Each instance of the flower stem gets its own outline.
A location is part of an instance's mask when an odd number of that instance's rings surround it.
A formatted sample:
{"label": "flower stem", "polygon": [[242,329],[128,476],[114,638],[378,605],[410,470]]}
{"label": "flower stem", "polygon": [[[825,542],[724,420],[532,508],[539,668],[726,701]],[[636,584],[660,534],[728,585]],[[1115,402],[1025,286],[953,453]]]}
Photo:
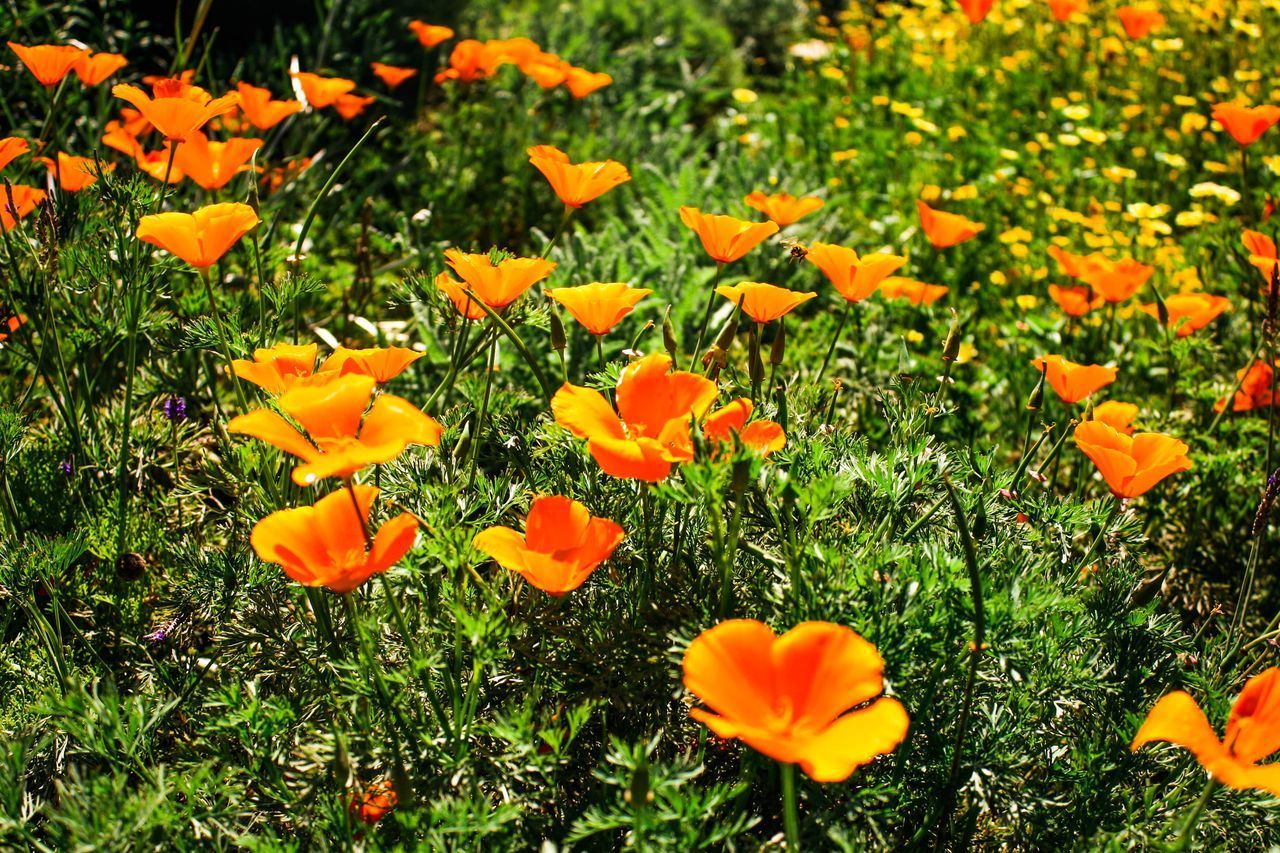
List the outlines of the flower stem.
{"label": "flower stem", "polygon": [[713,311],[717,288],[725,265],[718,262],[714,279],[710,289],[702,323],[693,353],[693,357],[695,365],[700,357],[702,346],[710,321]]}
{"label": "flower stem", "polygon": [[780,771],[782,791],[784,830],[788,851],[799,851],[799,827],[795,775],[795,765],[790,763],[780,763]]}
{"label": "flower stem", "polygon": [[1180,836],[1171,849],[1175,851],[1184,851],[1191,848],[1197,824],[1219,784],[1216,779],[1210,778],[1187,818]]}
{"label": "flower stem", "polygon": [[840,339],[841,334],[854,308],[855,302],[846,302],[846,308],[839,321],[826,354],[819,371],[815,379],[815,384],[820,383],[825,374]]}

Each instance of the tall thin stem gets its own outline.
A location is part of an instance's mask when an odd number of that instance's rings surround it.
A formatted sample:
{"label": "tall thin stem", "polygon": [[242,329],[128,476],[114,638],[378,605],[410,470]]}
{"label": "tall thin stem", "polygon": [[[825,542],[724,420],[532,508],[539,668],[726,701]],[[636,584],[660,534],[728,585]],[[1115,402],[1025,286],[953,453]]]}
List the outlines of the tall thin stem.
{"label": "tall thin stem", "polygon": [[815,379],[815,384],[820,383],[825,374],[841,336],[843,330],[852,313],[855,303],[851,301],[846,303],[846,308],[839,321],[819,371]]}
{"label": "tall thin stem", "polygon": [[799,828],[795,773],[795,765],[790,763],[779,763],[782,791],[784,831],[788,850],[794,852],[800,850],[799,835]]}
{"label": "tall thin stem", "polygon": [[717,288],[725,266],[723,263],[717,262],[716,272],[710,289],[702,323],[693,352],[694,363],[696,364],[700,356],[705,335],[708,328],[713,311]]}

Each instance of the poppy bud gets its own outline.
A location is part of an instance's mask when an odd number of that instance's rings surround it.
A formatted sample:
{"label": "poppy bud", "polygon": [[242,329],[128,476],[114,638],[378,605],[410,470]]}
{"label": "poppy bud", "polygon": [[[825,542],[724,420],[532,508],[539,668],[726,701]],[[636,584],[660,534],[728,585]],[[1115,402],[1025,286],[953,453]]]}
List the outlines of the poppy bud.
{"label": "poppy bud", "polygon": [[960,338],[958,316],[952,308],[952,318],[948,333],[944,343],[942,360],[948,362],[953,362],[957,359],[960,349]]}
{"label": "poppy bud", "polygon": [[750,471],[750,462],[744,459],[740,459],[734,463],[733,467],[731,488],[735,493],[740,494],[745,491]]}
{"label": "poppy bud", "polygon": [[782,364],[784,360],[786,345],[786,326],[784,322],[780,322],[775,336],[772,343],[769,362],[775,366]]}
{"label": "poppy bud", "polygon": [[471,441],[471,430],[469,422],[463,426],[462,431],[454,448],[453,457],[453,462],[456,467],[464,463],[467,458]]}
{"label": "poppy bud", "polygon": [[776,421],[781,427],[784,433],[788,430],[789,422],[789,414],[786,393],[786,387],[783,382],[779,382],[776,387],[775,392],[775,403],[777,411]]}
{"label": "poppy bud", "polygon": [[625,793],[625,801],[638,811],[642,809],[652,800],[654,795],[650,789],[650,775],[647,757],[642,755],[639,763],[634,770],[629,788]]}
{"label": "poppy bud", "polygon": [[739,313],[736,309],[730,316],[722,330],[715,340],[712,350],[717,349],[727,354],[737,334]]}
{"label": "poppy bud", "polygon": [[1155,301],[1157,313],[1157,318],[1162,327],[1168,328],[1169,319],[1169,315],[1167,306],[1159,289],[1153,286],[1153,290],[1155,294]]}
{"label": "poppy bud", "polygon": [[567,338],[565,328],[553,301],[550,304],[550,335],[552,348],[557,352],[563,353],[567,345]]}
{"label": "poppy bud", "polygon": [[749,375],[752,382],[757,384],[762,381],[765,375],[764,364],[760,354],[759,346],[758,345],[751,348],[749,363]]}
{"label": "poppy bud", "polygon": [[662,328],[664,347],[665,351],[674,358],[677,354],[679,350],[679,344],[675,329],[670,317],[671,313],[671,307],[669,304],[664,315]]}
{"label": "poppy bud", "polygon": [[1026,405],[1026,409],[1030,411],[1038,411],[1042,408],[1047,371],[1047,366],[1042,366],[1041,376],[1031,394]]}

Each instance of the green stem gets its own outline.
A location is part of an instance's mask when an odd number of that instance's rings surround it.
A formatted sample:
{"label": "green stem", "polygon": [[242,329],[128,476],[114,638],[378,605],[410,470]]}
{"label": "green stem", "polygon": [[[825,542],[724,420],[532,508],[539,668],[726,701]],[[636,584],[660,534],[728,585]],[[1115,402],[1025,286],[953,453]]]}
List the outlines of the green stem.
{"label": "green stem", "polygon": [[1193,807],[1184,825],[1182,832],[1172,848],[1173,851],[1184,851],[1190,849],[1192,845],[1197,824],[1219,784],[1216,779],[1210,778],[1201,795]]}
{"label": "green stem", "polygon": [[784,829],[788,851],[800,851],[800,842],[795,773],[795,765],[790,763],[780,763],[780,771],[782,792]]}
{"label": "green stem", "polygon": [[471,489],[474,485],[477,469],[479,450],[483,434],[490,399],[497,352],[497,342],[496,337],[491,345],[486,364],[486,380],[481,404],[476,423],[476,430],[473,440],[471,456],[469,462],[468,489]]}
{"label": "green stem", "polygon": [[825,374],[841,336],[843,330],[854,309],[855,302],[846,302],[846,308],[839,321],[819,371],[815,379],[815,384],[820,383]]}
{"label": "green stem", "polygon": [[539,256],[545,259],[549,254],[566,228],[572,217],[574,208],[566,204],[559,224],[557,228]]}
{"label": "green stem", "polygon": [[694,363],[697,364],[701,355],[702,347],[706,332],[709,326],[710,319],[713,313],[714,303],[716,296],[716,289],[719,284],[725,265],[718,262],[712,285],[710,289],[702,323],[693,352]]}

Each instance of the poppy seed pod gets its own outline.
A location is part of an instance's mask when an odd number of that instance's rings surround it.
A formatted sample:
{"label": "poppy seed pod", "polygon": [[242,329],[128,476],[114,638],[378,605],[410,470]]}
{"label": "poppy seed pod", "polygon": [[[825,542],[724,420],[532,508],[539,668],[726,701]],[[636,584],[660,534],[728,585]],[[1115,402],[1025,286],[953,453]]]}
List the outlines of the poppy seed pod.
{"label": "poppy seed pod", "polygon": [[951,323],[944,344],[942,360],[948,362],[954,362],[958,357],[960,349],[960,339],[958,315],[953,308]]}
{"label": "poppy seed pod", "polygon": [[1155,295],[1155,299],[1157,318],[1162,327],[1167,327],[1169,323],[1169,312],[1168,307],[1163,297],[1158,288],[1153,288]]}
{"label": "poppy seed pod", "polygon": [[664,315],[662,327],[664,347],[665,351],[674,357],[679,352],[679,343],[675,328],[671,320],[671,307],[669,304]]}
{"label": "poppy seed pod", "polygon": [[785,323],[780,323],[776,334],[772,342],[769,361],[771,365],[776,366],[782,364],[785,356],[786,342],[786,328]]}
{"label": "poppy seed pod", "polygon": [[1044,388],[1047,376],[1047,365],[1042,371],[1039,379],[1034,387],[1026,405],[1026,409],[1030,411],[1038,411],[1042,408],[1044,392]]}
{"label": "poppy seed pod", "polygon": [[550,303],[550,337],[552,349],[563,354],[567,346],[567,339],[564,324],[554,303]]}

